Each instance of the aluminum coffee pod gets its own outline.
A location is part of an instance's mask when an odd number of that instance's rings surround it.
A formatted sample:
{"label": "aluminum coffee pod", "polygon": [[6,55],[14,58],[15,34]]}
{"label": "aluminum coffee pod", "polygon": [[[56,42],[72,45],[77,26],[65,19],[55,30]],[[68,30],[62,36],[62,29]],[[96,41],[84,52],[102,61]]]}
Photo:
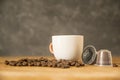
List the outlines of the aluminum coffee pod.
{"label": "aluminum coffee pod", "polygon": [[110,51],[106,49],[101,49],[103,50],[99,50],[97,53],[96,65],[99,66],[112,66],[112,56],[111,51]]}
{"label": "aluminum coffee pod", "polygon": [[85,47],[82,54],[82,62],[85,64],[95,64],[96,60],[97,54],[96,48],[92,45],[89,45]]}

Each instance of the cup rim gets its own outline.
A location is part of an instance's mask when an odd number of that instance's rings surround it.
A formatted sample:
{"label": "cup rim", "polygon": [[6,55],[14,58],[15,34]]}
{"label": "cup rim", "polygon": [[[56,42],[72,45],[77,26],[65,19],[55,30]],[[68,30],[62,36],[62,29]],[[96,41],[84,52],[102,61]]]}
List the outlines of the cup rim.
{"label": "cup rim", "polygon": [[82,35],[54,35],[51,37],[85,37]]}

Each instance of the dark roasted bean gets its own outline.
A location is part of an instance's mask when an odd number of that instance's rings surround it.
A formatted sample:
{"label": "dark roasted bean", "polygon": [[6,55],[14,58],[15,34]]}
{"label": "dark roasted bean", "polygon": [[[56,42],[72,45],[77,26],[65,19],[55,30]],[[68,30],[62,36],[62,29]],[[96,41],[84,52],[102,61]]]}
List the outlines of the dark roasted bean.
{"label": "dark roasted bean", "polygon": [[52,67],[52,62],[48,62],[48,67]]}
{"label": "dark roasted bean", "polygon": [[53,63],[52,66],[53,67],[57,67],[57,63]]}
{"label": "dark roasted bean", "polygon": [[36,62],[36,66],[41,66],[41,63],[40,62]]}
{"label": "dark roasted bean", "polygon": [[68,65],[62,65],[61,68],[70,68],[70,66]]}
{"label": "dark roasted bean", "polygon": [[47,65],[48,64],[44,61],[41,61],[41,66],[46,67]]}
{"label": "dark roasted bean", "polygon": [[80,67],[82,65],[78,63],[75,64],[76,67]]}
{"label": "dark roasted bean", "polygon": [[57,67],[62,67],[63,63],[59,63],[58,62]]}
{"label": "dark roasted bean", "polygon": [[80,64],[80,66],[85,66],[85,64]]}
{"label": "dark roasted bean", "polygon": [[15,61],[10,61],[9,64],[11,66],[16,66],[17,62]]}
{"label": "dark roasted bean", "polygon": [[74,61],[73,60],[70,64],[71,66],[75,66],[76,62]]}
{"label": "dark roasted bean", "polygon": [[7,66],[9,63],[9,61],[6,60],[5,63]]}
{"label": "dark roasted bean", "polygon": [[118,67],[118,65],[117,64],[113,64],[113,67]]}
{"label": "dark roasted bean", "polygon": [[26,62],[22,62],[22,66],[28,66],[28,63]]}
{"label": "dark roasted bean", "polygon": [[29,60],[26,58],[22,58],[24,59],[17,60],[21,62]]}
{"label": "dark roasted bean", "polygon": [[15,65],[18,66],[22,66],[22,64],[23,63],[19,62]]}
{"label": "dark roasted bean", "polygon": [[29,65],[30,66],[34,66],[34,62],[30,62]]}
{"label": "dark roasted bean", "polygon": [[64,65],[64,68],[69,68],[71,66],[67,65]]}

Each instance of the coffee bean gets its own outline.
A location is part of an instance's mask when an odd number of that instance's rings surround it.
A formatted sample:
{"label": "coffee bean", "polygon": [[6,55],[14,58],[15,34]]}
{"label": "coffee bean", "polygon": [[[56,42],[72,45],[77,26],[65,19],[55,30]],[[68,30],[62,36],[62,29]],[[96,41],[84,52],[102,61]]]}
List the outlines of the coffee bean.
{"label": "coffee bean", "polygon": [[41,66],[46,67],[47,65],[48,64],[44,61],[41,61]]}
{"label": "coffee bean", "polygon": [[69,65],[70,65],[69,61],[68,61],[64,64]]}
{"label": "coffee bean", "polygon": [[41,62],[36,62],[36,66],[41,66]]}
{"label": "coffee bean", "polygon": [[59,63],[58,62],[57,67],[62,67],[63,63]]}
{"label": "coffee bean", "polygon": [[22,66],[22,63],[21,62],[17,62],[16,66]]}
{"label": "coffee bean", "polygon": [[31,62],[27,65],[31,66],[34,66],[34,62]]}
{"label": "coffee bean", "polygon": [[34,59],[34,62],[38,62],[39,60],[38,59]]}
{"label": "coffee bean", "polygon": [[76,62],[77,61],[73,61],[70,63],[71,66],[75,66]]}
{"label": "coffee bean", "polygon": [[85,66],[85,64],[80,64],[80,66]]}
{"label": "coffee bean", "polygon": [[24,58],[17,61],[21,62],[26,61],[26,63],[28,59],[26,58]]}
{"label": "coffee bean", "polygon": [[57,63],[52,63],[52,67],[57,67]]}
{"label": "coffee bean", "polygon": [[5,64],[8,65],[9,63],[9,61],[5,60]]}
{"label": "coffee bean", "polygon": [[40,60],[38,61],[45,61],[47,59],[43,57],[42,57],[38,59]]}
{"label": "coffee bean", "polygon": [[10,61],[9,64],[11,66],[16,66],[17,62],[15,61]]}
{"label": "coffee bean", "polygon": [[31,66],[31,63],[29,61],[28,66]]}
{"label": "coffee bean", "polygon": [[28,60],[25,62],[29,63],[33,61],[31,59],[26,59]]}
{"label": "coffee bean", "polygon": [[34,66],[37,66],[37,62],[35,61],[33,62]]}
{"label": "coffee bean", "polygon": [[70,68],[70,66],[68,65],[64,65],[64,68]]}
{"label": "coffee bean", "polygon": [[47,66],[46,62],[45,64],[41,64],[42,67],[47,67]]}
{"label": "coffee bean", "polygon": [[61,68],[70,68],[70,66],[68,65],[62,65]]}
{"label": "coffee bean", "polygon": [[48,65],[48,67],[52,67],[52,62],[49,62]]}
{"label": "coffee bean", "polygon": [[53,63],[57,63],[57,60],[53,59],[52,62]]}
{"label": "coffee bean", "polygon": [[22,66],[28,66],[28,63],[26,62],[22,62]]}
{"label": "coffee bean", "polygon": [[78,63],[75,64],[76,67],[80,67],[82,65]]}
{"label": "coffee bean", "polygon": [[53,61],[49,60],[48,60],[47,64],[48,62],[48,67],[52,67],[52,62]]}
{"label": "coffee bean", "polygon": [[113,67],[118,67],[118,65],[117,64],[113,64]]}

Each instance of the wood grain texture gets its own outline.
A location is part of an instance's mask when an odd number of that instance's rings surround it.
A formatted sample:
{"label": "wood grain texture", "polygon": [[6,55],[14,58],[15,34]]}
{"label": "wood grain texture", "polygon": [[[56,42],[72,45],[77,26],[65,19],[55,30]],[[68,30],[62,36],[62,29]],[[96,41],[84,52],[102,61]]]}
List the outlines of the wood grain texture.
{"label": "wood grain texture", "polygon": [[[89,65],[84,66],[86,67],[82,67],[76,68],[77,67],[72,67],[68,69],[53,68],[45,67],[17,67],[5,65],[4,62],[6,59],[9,60],[14,60],[19,59],[24,57],[0,57],[0,80],[120,80],[120,67],[100,67],[92,65],[91,66]],[[120,57],[115,57],[117,58],[113,58],[113,62],[119,64],[120,64]],[[29,57],[32,58],[39,58],[37,57]]]}

